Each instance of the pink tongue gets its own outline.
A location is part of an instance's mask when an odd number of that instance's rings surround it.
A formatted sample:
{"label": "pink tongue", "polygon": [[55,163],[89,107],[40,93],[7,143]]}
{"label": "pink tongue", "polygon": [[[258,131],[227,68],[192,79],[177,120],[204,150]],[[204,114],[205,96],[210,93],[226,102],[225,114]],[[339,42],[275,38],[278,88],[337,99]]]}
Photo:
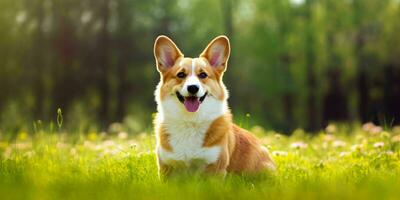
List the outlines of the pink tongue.
{"label": "pink tongue", "polygon": [[187,97],[189,98],[185,98],[184,105],[187,110],[187,111],[192,112],[196,112],[198,110],[200,103],[198,99],[199,98],[193,97]]}

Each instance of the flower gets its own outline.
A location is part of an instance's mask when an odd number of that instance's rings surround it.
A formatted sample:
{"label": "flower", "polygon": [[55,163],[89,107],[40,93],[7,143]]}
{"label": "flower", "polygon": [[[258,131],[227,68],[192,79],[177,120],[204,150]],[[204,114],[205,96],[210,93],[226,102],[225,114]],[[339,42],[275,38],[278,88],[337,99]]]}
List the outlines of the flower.
{"label": "flower", "polygon": [[116,155],[120,153],[121,151],[118,149],[107,149],[103,151],[100,155],[101,156],[112,155]]}
{"label": "flower", "polygon": [[354,144],[356,145],[352,145],[351,148],[352,151],[359,151],[363,150],[363,145],[359,144]]}
{"label": "flower", "polygon": [[345,157],[351,155],[351,153],[349,152],[340,152],[339,157]]}
{"label": "flower", "polygon": [[375,147],[373,148],[380,148],[384,147],[384,142],[377,142],[376,143],[375,142],[373,146]]}
{"label": "flower", "polygon": [[369,132],[374,126],[375,128],[375,124],[371,122],[367,122],[369,123],[366,123],[362,125],[362,129],[367,132]]}
{"label": "flower", "polygon": [[301,141],[297,142],[295,142],[290,145],[291,148],[298,149],[303,149],[308,147],[308,144],[305,143]]}
{"label": "flower", "polygon": [[83,142],[83,146],[86,148],[91,149],[95,149],[96,145],[95,145],[90,141],[86,140]]}
{"label": "flower", "polygon": [[400,143],[400,135],[396,135],[392,137],[391,140],[393,143]]}
{"label": "flower", "polygon": [[325,129],[325,130],[328,134],[332,134],[336,132],[337,132],[337,127],[334,125],[333,124],[329,124]]}
{"label": "flower", "polygon": [[400,135],[400,126],[394,126],[392,130],[394,133],[399,133]]}
{"label": "flower", "polygon": [[369,132],[374,135],[375,135],[383,131],[382,127],[378,126],[376,126],[372,128]]}
{"label": "flower", "polygon": [[394,154],[394,152],[390,150],[386,151],[383,153],[389,156],[395,155]]}
{"label": "flower", "polygon": [[287,152],[283,151],[274,151],[273,150],[272,155],[277,156],[286,156],[289,154]]}
{"label": "flower", "polygon": [[332,146],[335,148],[342,148],[346,146],[347,145],[346,142],[339,140],[335,140],[334,142],[333,140]]}
{"label": "flower", "polygon": [[323,140],[328,141],[328,142],[334,140],[335,136],[334,138],[334,135],[330,134],[326,134],[326,136],[325,134]]}
{"label": "flower", "polygon": [[122,131],[123,132],[119,132],[118,134],[118,138],[123,140],[128,138],[128,134],[127,133]]}
{"label": "flower", "polygon": [[115,122],[115,123],[110,124],[108,128],[108,132],[112,134],[115,134],[123,131],[123,125],[120,123]]}
{"label": "flower", "polygon": [[362,127],[363,130],[373,135],[375,135],[383,131],[382,127],[378,126],[377,126],[371,122],[367,123],[365,123]]}
{"label": "flower", "polygon": [[323,149],[327,149],[328,147],[328,142],[323,142],[321,146]]}
{"label": "flower", "polygon": [[115,144],[116,143],[112,140],[106,140],[103,142],[103,146],[107,148],[110,147],[114,146]]}
{"label": "flower", "polygon": [[71,156],[72,155],[76,155],[77,154],[77,150],[75,148],[71,148],[70,151]]}

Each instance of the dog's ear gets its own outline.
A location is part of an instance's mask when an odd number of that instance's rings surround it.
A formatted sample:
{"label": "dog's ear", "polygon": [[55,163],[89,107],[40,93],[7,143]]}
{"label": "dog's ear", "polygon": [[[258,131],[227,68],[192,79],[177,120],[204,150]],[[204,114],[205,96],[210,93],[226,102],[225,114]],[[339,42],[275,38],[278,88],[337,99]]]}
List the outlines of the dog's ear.
{"label": "dog's ear", "polygon": [[230,54],[230,44],[229,39],[225,36],[222,35],[217,37],[211,41],[205,49],[200,55],[200,57],[202,57],[208,60],[209,64],[216,69],[221,71],[225,71]]}
{"label": "dog's ear", "polygon": [[154,54],[156,61],[157,68],[159,72],[164,72],[174,66],[175,63],[177,59],[184,56],[172,40],[166,36],[162,35],[159,35],[155,41],[154,46]]}

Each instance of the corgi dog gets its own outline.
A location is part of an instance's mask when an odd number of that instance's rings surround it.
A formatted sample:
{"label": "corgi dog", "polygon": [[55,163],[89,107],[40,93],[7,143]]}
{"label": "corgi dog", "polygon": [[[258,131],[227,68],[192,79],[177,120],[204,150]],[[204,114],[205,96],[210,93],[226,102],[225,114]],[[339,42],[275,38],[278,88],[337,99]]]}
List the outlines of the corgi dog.
{"label": "corgi dog", "polygon": [[155,93],[158,112],[155,119],[154,124],[157,141],[156,152],[160,176],[167,176],[181,168],[196,168],[207,173],[224,175],[228,172],[244,172],[249,173],[258,172],[268,169],[274,169],[275,165],[266,148],[261,145],[257,138],[247,131],[234,124],[232,120],[232,116],[227,102],[228,92],[222,80],[230,54],[230,42],[226,36],[219,36],[212,40],[198,58],[185,57],[172,40],[162,35],[155,40],[154,53],[157,69],[161,77]]}

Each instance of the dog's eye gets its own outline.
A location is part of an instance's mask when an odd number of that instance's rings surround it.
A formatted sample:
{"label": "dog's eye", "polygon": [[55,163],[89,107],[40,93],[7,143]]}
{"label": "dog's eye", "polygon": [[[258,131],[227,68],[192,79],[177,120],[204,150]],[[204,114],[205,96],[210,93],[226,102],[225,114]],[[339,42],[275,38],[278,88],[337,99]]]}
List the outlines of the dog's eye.
{"label": "dog's eye", "polygon": [[186,74],[183,72],[179,72],[177,75],[177,77],[182,79],[186,77]]}
{"label": "dog's eye", "polygon": [[198,76],[200,79],[204,79],[208,76],[205,72],[201,72]]}

